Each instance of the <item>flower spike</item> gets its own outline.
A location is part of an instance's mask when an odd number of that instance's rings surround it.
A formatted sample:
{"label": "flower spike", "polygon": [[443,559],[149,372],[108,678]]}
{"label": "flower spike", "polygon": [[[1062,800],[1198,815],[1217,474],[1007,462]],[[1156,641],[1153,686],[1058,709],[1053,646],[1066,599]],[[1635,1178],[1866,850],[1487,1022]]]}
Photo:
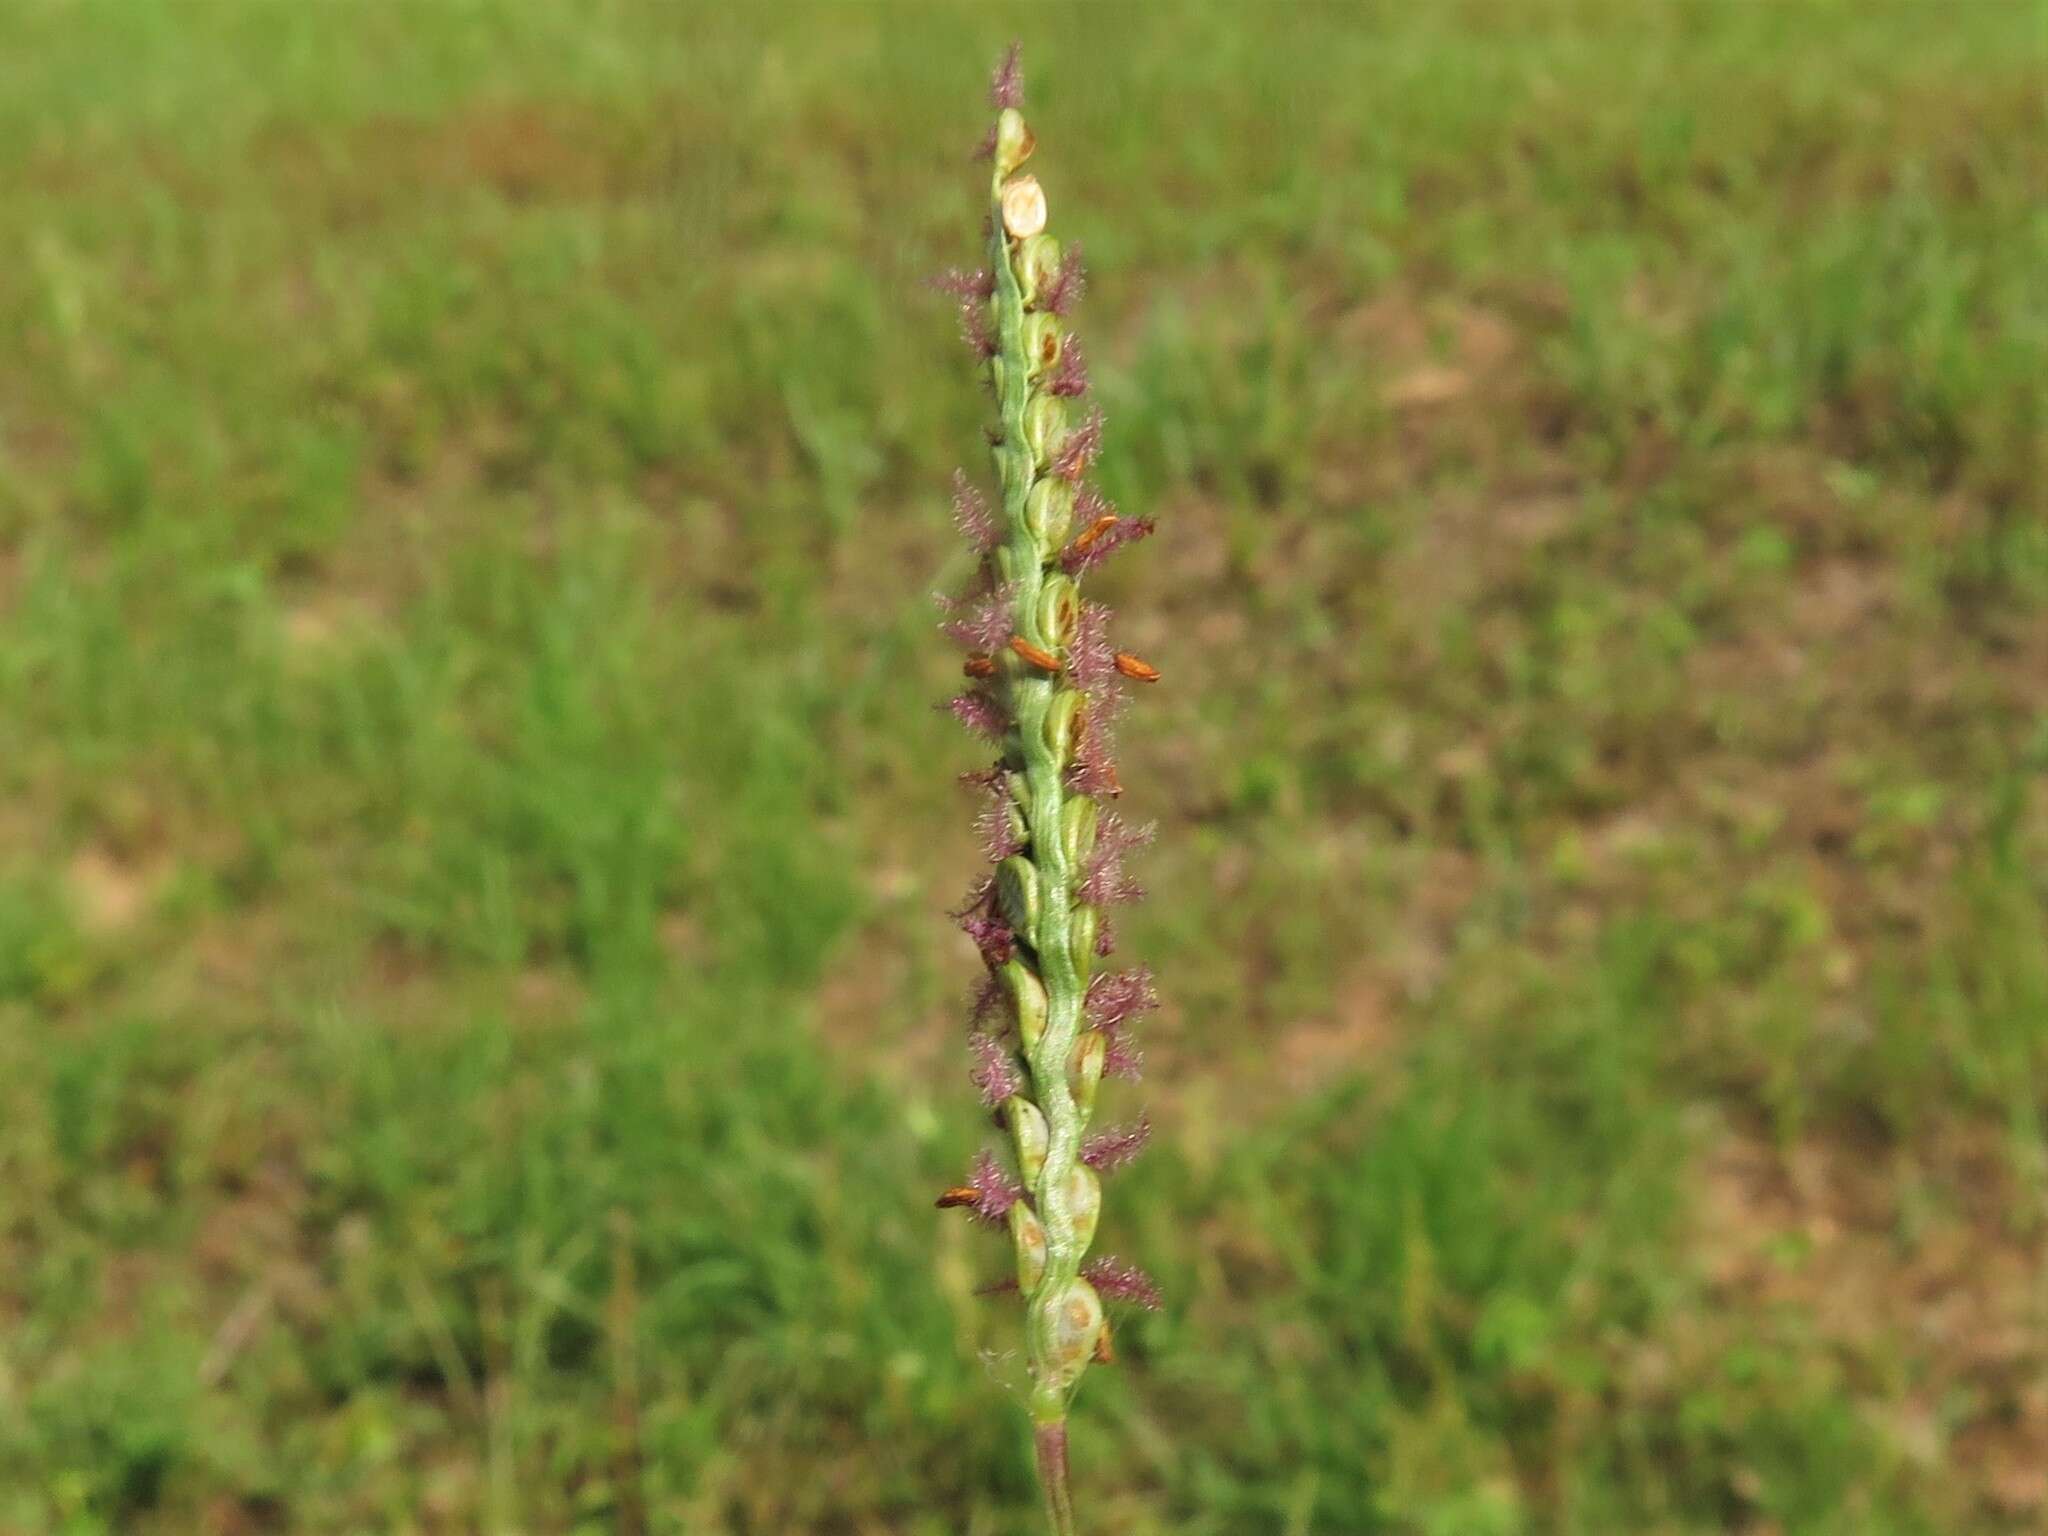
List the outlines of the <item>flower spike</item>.
{"label": "flower spike", "polygon": [[1098,971],[1116,941],[1107,909],[1142,895],[1124,860],[1148,838],[1103,808],[1123,791],[1114,760],[1114,730],[1131,682],[1156,681],[1156,667],[1110,642],[1108,609],[1079,595],[1075,583],[1111,552],[1151,534],[1152,521],[1123,515],[1084,480],[1103,447],[1103,413],[1077,404],[1090,388],[1083,347],[1063,323],[1085,286],[1079,250],[1051,234],[1048,190],[1026,166],[1038,145],[1022,114],[1022,64],[1012,47],[991,79],[996,118],[982,146],[991,164],[983,266],[937,280],[960,304],[962,325],[996,405],[987,438],[1001,505],[957,481],[953,517],[979,562],[967,593],[943,601],[945,632],[965,647],[969,687],[946,707],[1001,754],[987,771],[964,777],[988,793],[976,825],[992,869],[953,915],[980,955],[985,976],[971,1003],[970,1080],[1013,1144],[1017,1176],[984,1151],[969,1179],[939,1198],[1010,1234],[1013,1273],[985,1293],[1015,1292],[1023,1303],[1037,1462],[1056,1536],[1075,1530],[1067,1489],[1067,1408],[1089,1363],[1113,1359],[1105,1300],[1158,1306],[1158,1289],[1136,1268],[1087,1255],[1103,1208],[1101,1176],[1127,1164],[1151,1137],[1149,1118],[1089,1133],[1102,1079],[1136,1077],[1139,1057],[1130,1026],[1158,1002],[1148,970]]}

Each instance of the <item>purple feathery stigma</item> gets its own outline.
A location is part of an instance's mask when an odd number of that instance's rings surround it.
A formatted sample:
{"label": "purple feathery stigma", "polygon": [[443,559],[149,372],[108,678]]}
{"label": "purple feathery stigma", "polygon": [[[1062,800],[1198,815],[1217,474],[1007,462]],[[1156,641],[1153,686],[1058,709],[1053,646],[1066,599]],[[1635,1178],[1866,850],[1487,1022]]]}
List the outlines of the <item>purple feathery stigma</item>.
{"label": "purple feathery stigma", "polygon": [[986,653],[1000,649],[1006,642],[1014,626],[1013,607],[1016,589],[1014,584],[1004,584],[1001,588],[972,592],[959,598],[934,593],[934,600],[947,617],[940,627],[946,635],[971,651]]}
{"label": "purple feathery stigma", "polygon": [[1129,1302],[1149,1311],[1157,1311],[1161,1304],[1161,1294],[1155,1282],[1141,1269],[1108,1254],[1089,1260],[1082,1268],[1081,1273],[1105,1300]]}
{"label": "purple feathery stigma", "polygon": [[978,1032],[986,1032],[986,1026],[991,1019],[997,1020],[996,1032],[1000,1033],[1008,1027],[1007,1013],[1004,1007],[1008,990],[994,973],[987,973],[980,979],[970,999],[969,1012],[969,1028]]}
{"label": "purple feathery stigma", "polygon": [[992,76],[990,90],[990,100],[992,107],[999,111],[1006,109],[1021,109],[1023,100],[1023,77],[1021,67],[1021,44],[1012,42]]}
{"label": "purple feathery stigma", "polygon": [[1104,1062],[1104,1075],[1137,1082],[1142,1076],[1143,1053],[1125,1032],[1118,1030],[1104,1030],[1107,1043]]}
{"label": "purple feathery stigma", "polygon": [[1071,481],[1077,481],[1086,473],[1100,453],[1104,418],[1098,407],[1091,412],[1085,421],[1066,436],[1051,466],[1051,472]]}
{"label": "purple feathery stigma", "polygon": [[987,500],[971,483],[963,470],[956,470],[954,480],[953,507],[955,524],[964,538],[979,552],[985,554],[1000,542],[1001,531],[994,513]]}
{"label": "purple feathery stigma", "polygon": [[1160,1006],[1152,971],[1146,965],[1129,969],[1098,974],[1091,980],[1087,992],[1085,1006],[1089,1024],[1107,1031],[1113,1031]]}
{"label": "purple feathery stigma", "polygon": [[973,1191],[972,1199],[965,1204],[976,1218],[992,1226],[1001,1224],[1010,1209],[1025,1193],[1022,1186],[1004,1170],[992,1152],[983,1148],[965,1187]]}
{"label": "purple feathery stigma", "polygon": [[1080,1155],[1081,1161],[1101,1173],[1114,1172],[1126,1166],[1135,1159],[1148,1143],[1151,1135],[1150,1117],[1141,1117],[1138,1121],[1122,1126],[1111,1127],[1091,1135],[1084,1141]]}
{"label": "purple feathery stigma", "polygon": [[1080,893],[1081,900],[1097,907],[1141,900],[1145,890],[1124,869],[1124,858],[1129,852],[1150,842],[1156,832],[1153,823],[1134,828],[1113,814],[1103,819],[1095,846],[1084,865]]}
{"label": "purple feathery stigma", "polygon": [[[1133,518],[1116,515],[1116,509],[1090,487],[1083,487],[1076,499],[1076,521],[1084,526],[1085,544],[1079,537],[1061,553],[1061,566],[1069,576],[1078,577],[1100,564],[1119,549],[1148,537],[1155,531],[1155,520],[1148,518]],[[1093,531],[1105,516],[1114,518],[1097,532]]]}
{"label": "purple feathery stigma", "polygon": [[1084,601],[1079,605],[1073,635],[1068,645],[1067,658],[1068,671],[1076,687],[1090,697],[1090,727],[1096,723],[1098,697],[1118,693],[1109,684],[1115,674],[1114,651],[1106,633],[1111,610],[1100,602]]}
{"label": "purple feathery stigma", "polygon": [[969,1073],[984,1105],[993,1107],[1022,1090],[1023,1079],[1011,1050],[992,1034],[979,1031],[970,1036],[969,1043],[975,1061]]}
{"label": "purple feathery stigma", "polygon": [[1055,396],[1077,397],[1090,387],[1084,354],[1077,338],[1069,336],[1064,343],[1057,368],[1046,382],[1047,392]]}
{"label": "purple feathery stigma", "polygon": [[998,863],[1026,847],[1025,839],[1018,835],[1014,822],[1011,798],[1006,783],[999,782],[992,790],[989,802],[977,816],[975,826],[984,852],[990,863]]}
{"label": "purple feathery stigma", "polygon": [[1054,275],[1042,288],[1037,299],[1039,307],[1063,318],[1070,307],[1082,297],[1086,284],[1081,249],[1078,242],[1067,248]]}
{"label": "purple feathery stigma", "polygon": [[999,741],[1009,729],[1009,720],[1001,705],[989,695],[978,690],[969,690],[953,698],[944,706],[961,724],[974,733],[992,741]]}

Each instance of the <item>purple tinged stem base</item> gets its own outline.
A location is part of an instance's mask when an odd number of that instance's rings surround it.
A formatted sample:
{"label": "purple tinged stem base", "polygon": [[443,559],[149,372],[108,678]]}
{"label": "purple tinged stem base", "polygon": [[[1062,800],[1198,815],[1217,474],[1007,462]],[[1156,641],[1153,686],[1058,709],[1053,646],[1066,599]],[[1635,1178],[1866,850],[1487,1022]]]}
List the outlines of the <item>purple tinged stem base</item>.
{"label": "purple tinged stem base", "polygon": [[1069,1487],[1067,1430],[1065,1419],[1035,1424],[1034,1435],[1038,1474],[1045,1497],[1048,1518],[1054,1536],[1075,1536],[1076,1529]]}

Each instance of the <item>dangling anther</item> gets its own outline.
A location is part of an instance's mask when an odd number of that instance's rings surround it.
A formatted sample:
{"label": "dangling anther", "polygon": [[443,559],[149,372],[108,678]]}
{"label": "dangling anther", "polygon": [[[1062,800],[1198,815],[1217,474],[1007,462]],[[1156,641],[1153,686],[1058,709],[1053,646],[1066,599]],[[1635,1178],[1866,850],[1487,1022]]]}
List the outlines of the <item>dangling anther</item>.
{"label": "dangling anther", "polygon": [[953,1187],[943,1192],[935,1202],[935,1208],[944,1209],[975,1205],[980,1200],[980,1192],[973,1187]]}
{"label": "dangling anther", "polygon": [[1094,1361],[1101,1364],[1113,1364],[1115,1359],[1111,1338],[1111,1325],[1105,1316],[1096,1338],[1093,1354]]}
{"label": "dangling anther", "polygon": [[1097,518],[1090,527],[1073,540],[1070,547],[1071,552],[1075,554],[1084,553],[1117,524],[1118,518],[1115,513],[1107,513]]}
{"label": "dangling anther", "polygon": [[1113,657],[1116,670],[1123,675],[1134,680],[1146,683],[1153,683],[1160,680],[1161,674],[1158,669],[1131,653],[1119,651]]}
{"label": "dangling anther", "polygon": [[1053,673],[1061,672],[1061,663],[1057,657],[1033,644],[1020,635],[1013,635],[1008,642],[1011,650],[1028,663],[1042,670]]}
{"label": "dangling anther", "polygon": [[992,677],[996,670],[994,659],[986,654],[973,654],[963,662],[962,671],[967,678],[981,679]]}

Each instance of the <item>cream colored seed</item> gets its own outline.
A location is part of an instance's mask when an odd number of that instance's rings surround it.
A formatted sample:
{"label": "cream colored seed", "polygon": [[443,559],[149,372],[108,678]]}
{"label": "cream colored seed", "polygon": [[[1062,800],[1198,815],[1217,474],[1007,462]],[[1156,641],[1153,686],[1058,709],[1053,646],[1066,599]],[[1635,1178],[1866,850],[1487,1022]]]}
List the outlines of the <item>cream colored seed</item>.
{"label": "cream colored seed", "polygon": [[1004,185],[1001,195],[1001,210],[1005,230],[1012,238],[1025,239],[1044,231],[1048,217],[1046,197],[1035,177],[1027,175],[1013,179]]}

